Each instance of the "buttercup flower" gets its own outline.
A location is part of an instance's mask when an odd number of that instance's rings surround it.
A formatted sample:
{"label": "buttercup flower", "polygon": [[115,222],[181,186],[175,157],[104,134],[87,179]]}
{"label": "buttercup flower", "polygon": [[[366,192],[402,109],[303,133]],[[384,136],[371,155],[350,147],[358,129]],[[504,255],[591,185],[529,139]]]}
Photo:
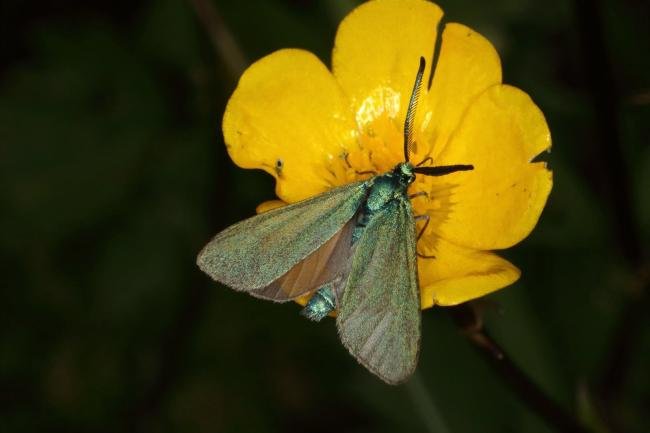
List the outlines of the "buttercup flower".
{"label": "buttercup flower", "polygon": [[[491,251],[513,246],[527,236],[536,224],[552,186],[552,174],[543,162],[530,162],[551,146],[550,134],[543,115],[527,94],[518,89],[501,83],[500,58],[488,40],[462,24],[450,23],[439,29],[443,12],[437,5],[423,0],[375,0],[358,7],[343,20],[337,32],[330,71],[315,55],[300,49],[283,49],[259,60],[245,72],[229,102],[223,120],[224,137],[231,158],[239,167],[264,169],[276,178],[278,200],[258,206],[259,212],[317,195],[331,188],[387,171],[403,160],[403,124],[420,56],[428,59],[413,130],[416,146],[410,160],[417,163],[431,157],[424,165],[472,164],[474,169],[441,177],[417,176],[408,193],[427,192],[412,199],[414,215],[429,215],[430,221],[418,243],[421,308],[462,303],[516,282],[521,271]],[[442,38],[435,71],[431,70],[439,30]],[[418,221],[418,231],[425,222]]]}

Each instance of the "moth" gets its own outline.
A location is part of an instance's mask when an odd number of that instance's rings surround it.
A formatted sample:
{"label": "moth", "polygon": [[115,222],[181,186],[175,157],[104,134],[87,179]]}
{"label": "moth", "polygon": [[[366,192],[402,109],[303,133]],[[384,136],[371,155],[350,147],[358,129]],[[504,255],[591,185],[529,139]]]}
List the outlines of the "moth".
{"label": "moth", "polygon": [[336,310],[336,324],[342,343],[360,364],[389,384],[403,383],[415,370],[419,353],[421,333],[420,298],[418,282],[416,242],[428,223],[416,235],[416,223],[407,189],[414,182],[416,175],[437,176],[473,169],[473,165],[421,166],[426,160],[414,166],[408,159],[413,146],[412,129],[426,61],[421,57],[404,124],[404,160],[387,173],[332,189],[315,197],[263,213],[228,227],[213,238],[198,255],[197,262],[199,268],[216,281],[256,297],[279,302],[286,302],[308,294],[313,294],[301,313],[308,318],[318,321]]}

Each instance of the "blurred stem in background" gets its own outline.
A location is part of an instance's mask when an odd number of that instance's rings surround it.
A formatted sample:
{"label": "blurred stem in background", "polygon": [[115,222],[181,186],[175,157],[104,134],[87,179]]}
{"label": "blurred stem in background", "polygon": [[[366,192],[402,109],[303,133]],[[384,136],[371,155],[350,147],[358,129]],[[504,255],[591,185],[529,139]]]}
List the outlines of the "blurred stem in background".
{"label": "blurred stem in background", "polygon": [[616,405],[620,403],[621,393],[627,382],[630,363],[639,339],[648,307],[648,274],[641,239],[640,229],[632,204],[632,194],[628,169],[623,156],[619,120],[621,99],[613,68],[605,42],[600,5],[599,1],[575,0],[574,13],[582,47],[585,76],[588,80],[587,84],[593,102],[596,130],[596,144],[602,165],[599,169],[601,185],[595,185],[604,192],[605,208],[609,209],[614,229],[613,237],[633,276],[631,280],[636,287],[623,288],[630,297],[619,315],[619,320],[614,330],[603,365],[601,376],[596,385],[602,413],[611,431],[621,431],[621,420],[616,418]]}
{"label": "blurred stem in background", "polygon": [[[204,314],[210,292],[205,280],[194,271],[191,279],[193,283],[185,292],[185,297],[169,327],[169,331],[160,348],[160,357],[163,361],[151,384],[141,398],[134,401],[122,414],[122,424],[127,431],[146,431],[146,427],[152,419],[159,417],[162,406],[166,403],[164,399],[174,386],[183,368],[183,354],[187,353],[189,342],[195,333]],[[226,73],[230,80],[225,85],[226,89],[234,87],[239,77],[245,69],[248,63],[242,51],[224,22],[215,5],[209,0],[187,0],[194,10],[201,25],[207,34],[217,59],[223,62]],[[219,193],[211,195],[209,209],[213,220],[217,220],[216,216],[220,211],[220,205],[216,197],[227,197],[227,170],[217,169],[216,185],[220,189]]]}
{"label": "blurred stem in background", "polygon": [[417,371],[406,384],[407,391],[429,432],[434,433],[451,433],[445,422],[441,413],[432,397],[423,383],[419,373]]}
{"label": "blurred stem in background", "polygon": [[584,433],[588,431],[582,426],[578,420],[554,401],[530,378],[512,360],[500,345],[484,330],[480,312],[469,303],[448,309],[456,323],[486,362],[492,367],[499,377],[521,400],[527,406],[540,417],[550,426],[561,432]]}
{"label": "blurred stem in background", "polygon": [[216,7],[210,0],[188,0],[191,5],[194,9],[199,20],[202,26],[206,32],[215,51],[217,58],[223,61],[226,67],[228,74],[235,84],[245,69],[248,63],[244,54],[237,43],[234,37],[227,27]]}

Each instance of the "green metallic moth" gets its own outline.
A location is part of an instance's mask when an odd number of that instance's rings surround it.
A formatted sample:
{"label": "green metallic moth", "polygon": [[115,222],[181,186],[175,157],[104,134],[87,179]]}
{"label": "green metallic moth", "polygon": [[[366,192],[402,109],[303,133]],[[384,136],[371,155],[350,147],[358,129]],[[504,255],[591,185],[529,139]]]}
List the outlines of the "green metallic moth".
{"label": "green metallic moth", "polygon": [[211,278],[236,290],[246,292],[256,297],[279,302],[290,301],[307,294],[313,295],[302,311],[304,316],[317,321],[336,310],[336,323],[342,343],[363,366],[389,384],[403,383],[415,370],[419,353],[421,329],[416,243],[426,226],[416,235],[415,219],[407,190],[417,174],[438,176],[474,168],[470,165],[420,167],[426,160],[415,166],[408,161],[412,146],[412,126],[425,66],[425,58],[421,58],[404,125],[404,161],[389,172],[333,189],[312,198],[260,214],[231,226],[216,235],[198,255],[197,264]]}

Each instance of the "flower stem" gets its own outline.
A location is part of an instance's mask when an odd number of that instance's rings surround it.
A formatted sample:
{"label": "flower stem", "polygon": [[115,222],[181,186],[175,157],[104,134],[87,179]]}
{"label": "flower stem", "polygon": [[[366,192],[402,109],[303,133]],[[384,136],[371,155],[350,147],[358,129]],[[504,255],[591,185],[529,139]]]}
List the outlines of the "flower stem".
{"label": "flower stem", "polygon": [[553,400],[516,365],[504,350],[482,327],[480,320],[475,312],[470,306],[462,305],[450,309],[453,318],[475,348],[498,375],[529,409],[533,411],[549,425],[560,432],[571,433],[586,433],[587,431],[573,416]]}
{"label": "flower stem", "polygon": [[428,432],[435,433],[451,433],[445,422],[438,408],[423,382],[417,371],[406,384],[406,388],[416,408],[423,420]]}

